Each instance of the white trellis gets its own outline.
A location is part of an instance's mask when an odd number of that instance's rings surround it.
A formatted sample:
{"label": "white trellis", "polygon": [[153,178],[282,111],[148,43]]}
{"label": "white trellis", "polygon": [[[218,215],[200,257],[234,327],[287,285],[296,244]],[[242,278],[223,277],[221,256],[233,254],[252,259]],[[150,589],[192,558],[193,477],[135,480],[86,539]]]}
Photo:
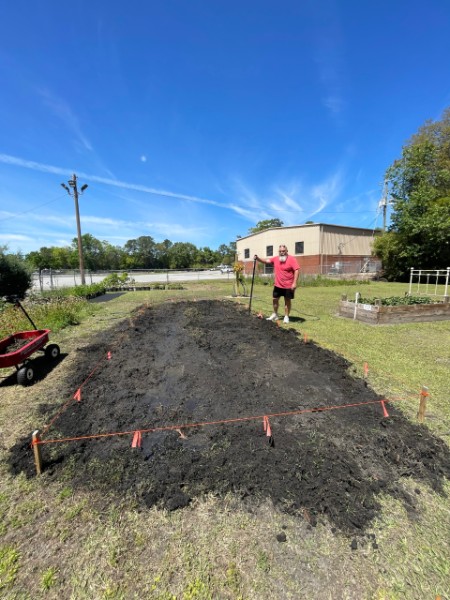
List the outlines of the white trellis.
{"label": "white trellis", "polygon": [[442,297],[448,302],[449,294],[450,266],[445,269],[431,270],[414,269],[412,267],[410,271],[409,295],[412,295],[414,285],[416,294],[431,295]]}

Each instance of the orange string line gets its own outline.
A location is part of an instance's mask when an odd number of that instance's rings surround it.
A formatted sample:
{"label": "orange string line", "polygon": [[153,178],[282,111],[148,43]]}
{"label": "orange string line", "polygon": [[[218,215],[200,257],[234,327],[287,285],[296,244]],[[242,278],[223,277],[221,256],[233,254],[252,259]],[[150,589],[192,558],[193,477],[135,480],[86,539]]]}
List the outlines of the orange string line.
{"label": "orange string line", "polygon": [[296,411],[281,412],[261,415],[197,423],[180,424],[161,427],[147,428],[136,428],[130,431],[119,432],[103,433],[73,437],[35,441],[31,445],[41,444],[62,443],[72,441],[91,439],[96,439],[117,436],[132,435],[138,430],[142,433],[148,433],[200,427],[233,423],[257,420],[264,420],[265,418],[290,416],[316,412],[323,412],[353,407],[372,405],[384,402],[392,402],[405,400],[405,398],[396,398],[379,400],[326,407],[318,407],[310,409],[304,409]]}
{"label": "orange string line", "polygon": [[[105,353],[97,362],[93,369],[77,389],[81,391],[83,387],[87,384],[99,367],[102,361],[108,361],[108,352],[117,347],[119,344],[125,337],[131,328],[131,327],[124,331],[119,337],[109,348]],[[41,436],[45,435],[55,422],[68,407],[74,399],[73,395],[58,411],[48,424],[42,430]],[[357,406],[361,404],[357,404],[353,405],[344,405],[340,407],[313,409],[314,411],[323,410],[329,410],[351,406]],[[125,435],[125,433],[113,433],[109,434],[99,434],[92,437],[98,437],[114,435]],[[348,359],[353,361],[356,364],[360,359],[351,355],[347,355]],[[292,413],[280,413],[275,416],[278,416],[293,414],[302,414],[298,412]],[[135,316],[142,314],[146,311],[143,309],[139,311],[138,310]],[[407,383],[397,379],[398,383],[405,384]],[[80,438],[66,438],[69,439],[87,439],[84,437]],[[187,425],[190,426],[202,426],[202,424],[196,424],[194,425]],[[373,373],[377,373],[377,369],[372,369]],[[248,420],[261,417],[249,417]],[[234,422],[234,420],[228,420],[222,422]],[[406,388],[406,391],[414,392],[410,389]],[[422,394],[423,395],[430,395],[428,393]],[[394,380],[397,378],[390,376]],[[395,401],[395,397],[390,400]],[[154,431],[153,429],[145,431]],[[379,374],[383,375],[378,371]]]}
{"label": "orange string line", "polygon": [[[109,350],[107,350],[105,356],[102,356],[97,362],[94,368],[86,378],[77,389],[81,391],[82,387],[90,380],[97,369],[101,362],[108,359],[108,352],[117,347],[118,345],[126,335],[127,331],[126,331],[111,345]],[[54,423],[68,407],[74,399],[73,395],[58,411],[47,425],[43,429],[41,435],[42,437],[49,430]]]}

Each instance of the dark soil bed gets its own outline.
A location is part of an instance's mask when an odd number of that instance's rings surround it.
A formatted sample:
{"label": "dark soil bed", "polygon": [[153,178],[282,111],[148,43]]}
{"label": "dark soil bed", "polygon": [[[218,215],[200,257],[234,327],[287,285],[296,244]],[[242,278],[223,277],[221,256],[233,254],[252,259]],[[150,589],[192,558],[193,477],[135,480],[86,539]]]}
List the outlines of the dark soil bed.
{"label": "dark soil bed", "polygon": [[[380,403],[295,415],[270,417],[274,445],[263,432],[263,416],[310,409],[376,401],[381,399],[362,381],[352,377],[346,360],[311,343],[304,343],[294,331],[257,318],[231,303],[203,301],[172,303],[142,309],[126,325],[96,337],[95,342],[78,350],[74,371],[54,394],[55,403],[41,408],[48,419],[57,412],[62,397],[69,398],[92,372],[82,389],[82,402],[72,402],[42,439],[70,437],[180,425],[182,435],[175,430],[142,433],[142,449],[131,449],[133,434],[42,446],[47,479],[71,476],[74,485],[110,492],[119,498],[131,495],[141,506],[160,506],[171,510],[182,507],[199,495],[235,493],[251,506],[267,497],[281,510],[297,514],[314,526],[318,519],[328,519],[332,526],[351,534],[365,531],[379,510],[378,495],[383,492],[401,499],[413,516],[416,502],[401,483],[404,478],[411,478],[441,492],[443,476],[450,477],[450,451],[442,441],[432,436],[424,426],[408,422],[394,406],[388,404],[389,418],[384,418]],[[22,470],[32,476],[34,469],[28,440],[21,441],[11,453],[11,469],[16,473]],[[195,427],[181,426],[249,417],[261,418]],[[111,350],[111,360],[103,360],[107,352]]]}

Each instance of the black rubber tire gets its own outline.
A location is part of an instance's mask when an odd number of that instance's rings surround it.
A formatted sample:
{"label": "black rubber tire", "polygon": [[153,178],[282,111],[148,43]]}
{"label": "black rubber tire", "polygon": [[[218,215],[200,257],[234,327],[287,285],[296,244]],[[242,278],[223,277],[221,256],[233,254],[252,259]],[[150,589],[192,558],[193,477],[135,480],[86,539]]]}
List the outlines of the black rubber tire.
{"label": "black rubber tire", "polygon": [[20,368],[17,372],[17,382],[19,385],[26,386],[30,385],[34,380],[35,373],[33,367],[29,364]]}
{"label": "black rubber tire", "polygon": [[56,344],[49,344],[45,349],[45,357],[51,360],[55,360],[59,357],[60,353],[60,347]]}

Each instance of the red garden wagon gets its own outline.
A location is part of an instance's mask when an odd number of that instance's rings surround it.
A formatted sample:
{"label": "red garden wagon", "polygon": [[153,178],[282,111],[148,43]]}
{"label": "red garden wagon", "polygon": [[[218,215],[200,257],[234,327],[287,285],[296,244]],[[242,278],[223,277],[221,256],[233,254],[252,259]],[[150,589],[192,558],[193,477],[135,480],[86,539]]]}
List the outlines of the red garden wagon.
{"label": "red garden wagon", "polygon": [[[50,329],[36,329],[28,331],[23,331],[14,333],[0,340],[0,368],[16,367],[17,373],[17,380],[18,384],[26,386],[32,383],[35,377],[35,370],[33,364],[30,360],[31,355],[37,352],[42,351],[48,359],[55,360],[60,356],[60,347],[56,344],[48,344]],[[19,302],[16,300],[16,306],[20,307],[32,324],[35,327],[34,323]],[[12,351],[8,351],[11,347]]]}

